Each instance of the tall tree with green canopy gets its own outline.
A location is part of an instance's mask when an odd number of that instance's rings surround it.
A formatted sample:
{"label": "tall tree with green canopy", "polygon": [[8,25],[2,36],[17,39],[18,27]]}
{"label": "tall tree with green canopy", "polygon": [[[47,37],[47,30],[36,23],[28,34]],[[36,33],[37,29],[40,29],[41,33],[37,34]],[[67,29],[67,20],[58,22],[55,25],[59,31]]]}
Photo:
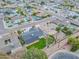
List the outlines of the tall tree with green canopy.
{"label": "tall tree with green canopy", "polygon": [[72,30],[69,28],[65,26],[62,30],[63,33],[68,36],[72,34]]}
{"label": "tall tree with green canopy", "polygon": [[23,55],[22,59],[48,59],[48,58],[44,51],[41,50],[36,48],[33,48],[26,50],[24,55]]}
{"label": "tall tree with green canopy", "polygon": [[59,33],[61,29],[61,27],[59,25],[57,28],[56,26],[56,31]]}
{"label": "tall tree with green canopy", "polygon": [[27,16],[27,12],[23,9],[20,7],[16,7],[16,12],[21,15],[26,16]]}
{"label": "tall tree with green canopy", "polygon": [[79,38],[77,38],[73,36],[69,36],[68,39],[68,44],[71,45],[71,51],[73,51],[73,52],[79,49]]}
{"label": "tall tree with green canopy", "polygon": [[73,7],[74,9],[74,6],[70,0],[62,0],[64,1],[63,5],[66,7],[69,7],[67,8],[72,10]]}

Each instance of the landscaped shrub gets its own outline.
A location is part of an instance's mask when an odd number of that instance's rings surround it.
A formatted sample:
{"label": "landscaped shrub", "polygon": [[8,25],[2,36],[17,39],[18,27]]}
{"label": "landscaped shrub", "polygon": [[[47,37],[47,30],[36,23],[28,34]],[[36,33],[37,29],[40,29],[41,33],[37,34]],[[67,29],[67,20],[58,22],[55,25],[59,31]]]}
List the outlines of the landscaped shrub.
{"label": "landscaped shrub", "polygon": [[79,16],[74,16],[71,18],[75,19]]}
{"label": "landscaped shrub", "polygon": [[72,34],[72,33],[71,29],[65,26],[62,30],[62,32],[66,34],[67,36]]}
{"label": "landscaped shrub", "polygon": [[54,43],[56,39],[55,39],[53,35],[49,35],[47,39],[47,44],[49,45],[53,43],[53,41]]}
{"label": "landscaped shrub", "polygon": [[78,49],[79,49],[76,45],[72,45],[71,51],[74,52]]}
{"label": "landscaped shrub", "polygon": [[25,42],[22,36],[19,36],[18,38],[22,46],[23,44],[24,46]]}

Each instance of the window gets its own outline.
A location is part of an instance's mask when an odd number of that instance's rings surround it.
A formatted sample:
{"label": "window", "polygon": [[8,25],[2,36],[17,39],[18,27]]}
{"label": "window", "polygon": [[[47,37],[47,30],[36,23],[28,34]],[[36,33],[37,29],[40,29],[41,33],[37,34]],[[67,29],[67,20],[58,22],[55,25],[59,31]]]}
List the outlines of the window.
{"label": "window", "polygon": [[7,40],[5,40],[5,44],[7,44],[11,43],[11,40],[9,39]]}

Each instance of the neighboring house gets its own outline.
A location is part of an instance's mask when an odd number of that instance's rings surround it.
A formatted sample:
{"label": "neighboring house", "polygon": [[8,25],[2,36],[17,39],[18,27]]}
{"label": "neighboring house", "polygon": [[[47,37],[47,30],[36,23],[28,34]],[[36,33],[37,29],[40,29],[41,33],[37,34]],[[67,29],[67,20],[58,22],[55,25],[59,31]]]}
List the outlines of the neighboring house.
{"label": "neighboring house", "polygon": [[6,53],[10,53],[14,50],[20,47],[21,47],[21,45],[17,36],[16,33],[6,33],[8,34],[4,34],[0,39],[0,51],[2,51]]}

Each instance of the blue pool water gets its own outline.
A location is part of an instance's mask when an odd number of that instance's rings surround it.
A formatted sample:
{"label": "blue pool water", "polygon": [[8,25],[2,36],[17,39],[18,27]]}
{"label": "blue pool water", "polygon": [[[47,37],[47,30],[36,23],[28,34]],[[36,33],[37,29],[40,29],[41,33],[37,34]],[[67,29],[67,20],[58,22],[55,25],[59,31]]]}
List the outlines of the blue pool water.
{"label": "blue pool water", "polygon": [[43,31],[41,29],[37,28],[31,28],[30,30],[22,34],[23,37],[26,44],[32,43],[33,42],[39,39],[39,37],[43,35]]}
{"label": "blue pool water", "polygon": [[63,52],[58,52],[60,53],[56,53],[51,59],[79,59],[79,57],[75,55],[69,53]]}

